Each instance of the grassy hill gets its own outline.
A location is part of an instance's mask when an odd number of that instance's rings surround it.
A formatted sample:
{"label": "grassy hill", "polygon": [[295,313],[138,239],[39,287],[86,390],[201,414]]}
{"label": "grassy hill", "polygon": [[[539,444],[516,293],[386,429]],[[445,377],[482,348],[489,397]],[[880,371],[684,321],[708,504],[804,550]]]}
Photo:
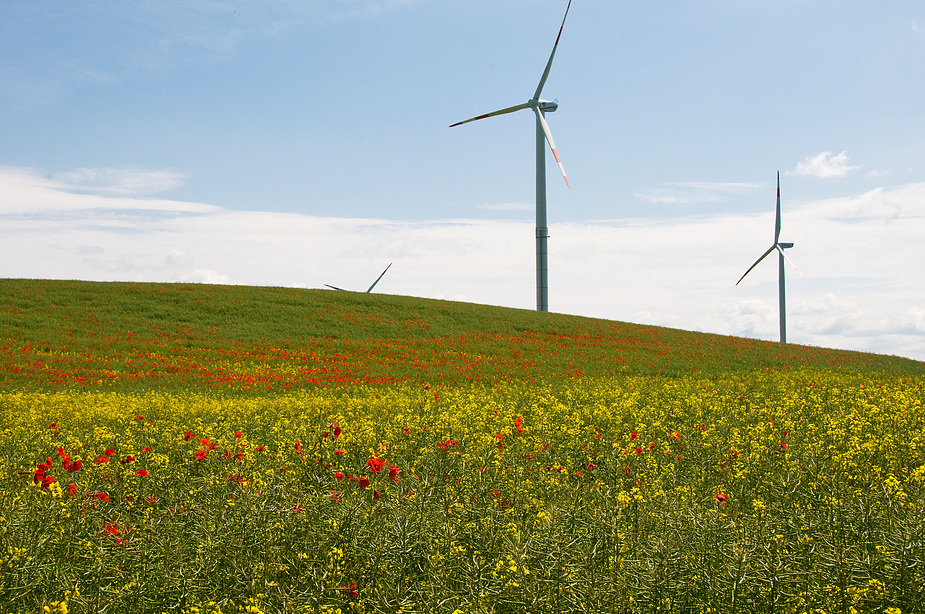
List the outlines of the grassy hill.
{"label": "grassy hill", "polygon": [[0,385],[7,387],[104,386],[140,390],[152,387],[174,389],[205,381],[226,391],[244,388],[260,390],[335,384],[421,381],[448,384],[469,380],[539,380],[560,376],[658,375],[662,377],[696,373],[707,376],[762,369],[826,368],[857,373],[925,374],[925,363],[901,358],[732,337],[550,313],[390,295],[266,287],[33,280],[0,280]]}

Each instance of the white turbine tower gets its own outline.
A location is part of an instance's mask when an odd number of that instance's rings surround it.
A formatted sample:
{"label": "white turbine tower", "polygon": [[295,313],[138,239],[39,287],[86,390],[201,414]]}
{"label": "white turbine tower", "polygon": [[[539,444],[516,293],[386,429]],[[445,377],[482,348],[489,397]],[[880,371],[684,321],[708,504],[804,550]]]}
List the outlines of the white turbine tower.
{"label": "white turbine tower", "polygon": [[490,117],[514,112],[526,109],[533,109],[536,119],[536,291],[538,311],[548,311],[548,257],[547,246],[548,232],[546,210],[546,179],[545,146],[547,141],[569,189],[571,187],[560,158],[557,152],[551,132],[544,116],[546,112],[554,112],[558,106],[558,102],[539,99],[546,81],[547,81],[571,2],[570,0],[557,37],[543,74],[532,98],[524,103],[475,117],[450,125],[452,127]]}
{"label": "white turbine tower", "polygon": [[778,251],[779,261],[779,303],[780,343],[786,343],[786,310],[785,287],[785,259],[802,276],[799,270],[785,255],[783,250],[794,247],[794,243],[781,243],[779,239],[781,230],[780,175],[778,170],[777,181],[777,198],[774,243],[743,275],[736,284],[736,287],[747,274],[765,258],[774,251]]}

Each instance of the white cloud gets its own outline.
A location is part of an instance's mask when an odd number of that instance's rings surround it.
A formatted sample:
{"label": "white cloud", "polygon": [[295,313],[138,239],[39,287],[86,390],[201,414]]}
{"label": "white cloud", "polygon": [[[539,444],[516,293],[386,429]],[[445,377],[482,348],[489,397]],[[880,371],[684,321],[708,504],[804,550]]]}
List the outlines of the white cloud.
{"label": "white cloud", "polygon": [[700,204],[727,200],[749,194],[766,186],[760,183],[746,183],[732,182],[724,183],[702,182],[680,182],[666,185],[662,187],[648,188],[635,193],[634,196],[645,202],[656,204]]}
{"label": "white cloud", "polygon": [[488,203],[477,206],[479,208],[484,210],[499,211],[532,211],[536,205],[524,203]]}
{"label": "white cloud", "polygon": [[149,170],[126,168],[83,168],[73,171],[63,172],[53,175],[53,179],[63,189],[74,191],[89,191],[107,195],[129,195],[134,196],[155,194],[177,188],[184,184],[184,174],[169,170]]}
{"label": "white cloud", "polygon": [[910,25],[913,31],[919,34],[925,34],[925,25],[918,18],[914,18]]}
{"label": "white cloud", "polygon": [[848,157],[844,151],[834,156],[830,151],[825,151],[817,155],[808,157],[798,163],[792,173],[797,175],[812,176],[823,178],[841,178],[846,176],[852,170],[860,169],[860,166],[848,166]]}
{"label": "white cloud", "polygon": [[202,213],[218,211],[217,207],[202,204],[160,199],[138,198],[139,194],[155,192],[177,186],[181,176],[171,171],[156,171],[97,169],[83,169],[53,176],[43,175],[32,169],[13,167],[0,167],[0,215],[7,214],[42,216],[52,212],[70,211],[72,215],[87,216],[88,212],[100,209],[115,210],[145,210],[151,212],[171,212]]}
{"label": "white cloud", "polygon": [[[232,211],[195,203],[67,192],[35,171],[0,168],[0,277],[149,281],[185,281],[322,288],[326,283],[364,291],[390,261],[394,263],[375,291],[533,309],[535,299],[533,222],[462,220],[422,222],[314,217],[300,214]],[[668,219],[637,219],[552,225],[550,243],[550,306],[553,311],[774,340],[778,337],[777,263],[763,262],[737,287],[733,285],[773,236],[773,212]],[[921,295],[921,264],[925,259],[925,184],[911,184],[889,189],[883,188],[853,197],[812,202],[784,208],[782,239],[796,243],[788,255],[803,269],[806,280],[787,270],[788,338],[790,342],[903,355],[925,360],[925,296]],[[9,199],[21,196],[47,205],[41,216],[23,215],[30,207]]]}

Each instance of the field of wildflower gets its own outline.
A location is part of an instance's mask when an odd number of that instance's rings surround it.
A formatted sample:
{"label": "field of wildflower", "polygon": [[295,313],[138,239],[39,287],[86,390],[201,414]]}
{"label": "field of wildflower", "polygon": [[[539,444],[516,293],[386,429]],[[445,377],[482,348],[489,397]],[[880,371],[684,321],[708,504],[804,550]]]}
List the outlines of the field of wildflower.
{"label": "field of wildflower", "polygon": [[558,315],[400,297],[275,288],[0,280],[0,614],[33,612],[332,613],[744,612],[910,614],[925,610],[925,364],[898,358],[778,344]]}

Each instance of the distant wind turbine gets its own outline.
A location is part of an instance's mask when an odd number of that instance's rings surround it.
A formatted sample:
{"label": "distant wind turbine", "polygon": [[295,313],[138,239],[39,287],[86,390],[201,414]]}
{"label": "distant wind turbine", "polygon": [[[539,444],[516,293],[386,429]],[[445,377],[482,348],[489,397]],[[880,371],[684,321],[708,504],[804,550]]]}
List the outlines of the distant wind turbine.
{"label": "distant wind turbine", "polygon": [[763,259],[776,250],[779,256],[779,308],[780,330],[780,343],[786,343],[786,310],[785,287],[785,260],[802,276],[799,270],[785,255],[783,250],[794,247],[794,243],[781,243],[779,239],[781,230],[780,174],[778,170],[777,181],[777,198],[774,243],[743,275],[736,284],[736,287],[747,274],[759,264]]}
{"label": "distant wind turbine", "polygon": [[[390,267],[392,263],[390,263],[386,268],[380,275],[367,290],[366,293],[370,293],[377,284],[385,274]],[[325,286],[333,289],[339,291],[345,291],[347,290],[327,284],[324,284]]]}
{"label": "distant wind turbine", "polygon": [[570,0],[557,37],[543,74],[532,98],[524,103],[475,117],[450,125],[452,127],[494,116],[510,113],[526,109],[533,109],[536,118],[536,290],[538,311],[548,311],[548,257],[547,246],[548,232],[546,210],[546,180],[545,145],[547,141],[569,189],[571,187],[560,158],[557,152],[551,132],[544,116],[546,112],[554,112],[558,106],[558,102],[539,99],[549,74],[571,3]]}

